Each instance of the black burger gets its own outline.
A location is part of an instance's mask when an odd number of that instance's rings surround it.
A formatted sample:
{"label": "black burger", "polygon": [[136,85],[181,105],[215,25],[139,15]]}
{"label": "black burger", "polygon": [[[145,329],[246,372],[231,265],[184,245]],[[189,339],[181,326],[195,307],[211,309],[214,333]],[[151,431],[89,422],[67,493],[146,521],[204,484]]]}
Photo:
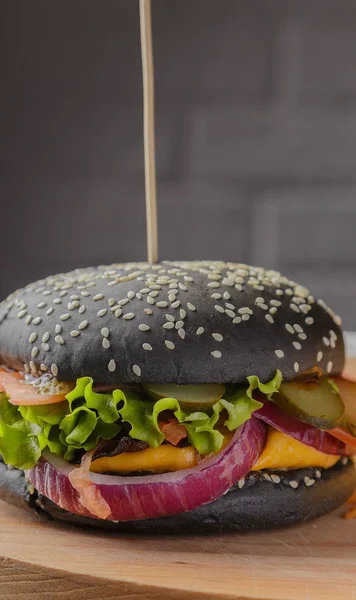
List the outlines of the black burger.
{"label": "black burger", "polygon": [[0,497],[14,504],[29,507],[56,519],[83,525],[123,531],[168,532],[242,531],[284,526],[326,514],[346,501],[356,487],[356,476],[351,456],[356,450],[356,384],[343,377],[344,345],[340,320],[323,301],[315,299],[307,289],[273,271],[234,263],[199,261],[123,264],[84,269],[49,277],[15,292],[0,305]]}

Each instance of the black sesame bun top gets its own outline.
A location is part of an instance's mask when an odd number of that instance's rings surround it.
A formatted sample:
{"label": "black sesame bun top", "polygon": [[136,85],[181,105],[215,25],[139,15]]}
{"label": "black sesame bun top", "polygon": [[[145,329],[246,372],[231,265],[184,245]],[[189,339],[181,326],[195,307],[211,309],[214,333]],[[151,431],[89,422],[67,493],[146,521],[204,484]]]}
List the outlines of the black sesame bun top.
{"label": "black sesame bun top", "polygon": [[344,363],[344,348],[340,319],[320,300],[316,300],[307,289],[282,276],[277,272],[235,263],[201,261],[197,262],[165,262],[155,265],[144,263],[118,264],[78,270],[50,277],[17,291],[0,305],[0,362],[14,368],[36,372],[49,370],[61,380],[74,380],[81,376],[90,375],[98,382],[108,383],[135,382],[177,383],[182,384],[243,382],[248,375],[255,374],[264,382],[272,377],[278,367],[286,380],[317,365],[327,373],[340,374]]}

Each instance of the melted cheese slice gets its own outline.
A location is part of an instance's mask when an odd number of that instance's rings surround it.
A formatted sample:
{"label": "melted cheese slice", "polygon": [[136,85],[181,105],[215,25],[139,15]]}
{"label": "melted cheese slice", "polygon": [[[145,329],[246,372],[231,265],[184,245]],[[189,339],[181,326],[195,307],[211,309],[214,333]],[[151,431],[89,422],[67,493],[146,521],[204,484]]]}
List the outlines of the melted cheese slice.
{"label": "melted cheese slice", "polygon": [[[90,470],[97,473],[111,472],[123,474],[140,471],[147,471],[155,473],[161,473],[191,468],[198,464],[198,455],[193,447],[178,448],[167,443],[156,448],[147,448],[141,451],[123,453],[113,457],[98,458],[92,462]],[[256,471],[264,469],[295,469],[307,467],[315,467],[328,468],[334,465],[341,457],[323,453],[294,439],[290,436],[270,427],[266,445],[252,471]]]}
{"label": "melted cheese slice", "polygon": [[264,469],[295,469],[309,467],[316,467],[327,468],[331,467],[339,460],[340,456],[327,454],[324,453],[295,439],[289,435],[280,432],[272,428],[269,428],[268,438],[265,446],[257,462],[251,470],[256,471]]}
{"label": "melted cheese slice", "polygon": [[123,453],[116,456],[99,458],[92,462],[90,470],[97,473],[109,472],[126,473],[141,471],[147,471],[155,473],[160,473],[185,469],[196,466],[198,462],[198,455],[195,449],[191,446],[183,448],[178,448],[169,444],[165,444],[155,448],[150,447],[140,451]]}

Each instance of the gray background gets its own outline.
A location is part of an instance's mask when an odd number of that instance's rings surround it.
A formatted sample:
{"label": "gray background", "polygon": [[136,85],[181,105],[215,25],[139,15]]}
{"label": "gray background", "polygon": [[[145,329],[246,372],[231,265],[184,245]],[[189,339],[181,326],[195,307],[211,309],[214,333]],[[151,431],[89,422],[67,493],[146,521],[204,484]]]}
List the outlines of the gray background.
{"label": "gray background", "polygon": [[[153,12],[157,108],[157,151],[160,246],[161,258],[212,258],[257,263],[282,270],[326,299],[343,316],[346,327],[356,329],[356,110],[356,3],[352,0],[153,0]],[[0,0],[0,47],[1,89],[0,178],[2,259],[0,297],[30,280],[51,273],[95,263],[145,259],[146,245],[145,232],[138,2],[131,0]]]}

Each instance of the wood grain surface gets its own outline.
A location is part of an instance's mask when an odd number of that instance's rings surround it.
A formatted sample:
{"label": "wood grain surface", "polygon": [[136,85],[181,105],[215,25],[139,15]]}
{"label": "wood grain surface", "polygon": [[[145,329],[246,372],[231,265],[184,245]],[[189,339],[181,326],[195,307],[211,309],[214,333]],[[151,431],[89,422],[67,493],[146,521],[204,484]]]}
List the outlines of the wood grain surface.
{"label": "wood grain surface", "polygon": [[0,600],[99,600],[113,599],[158,600],[225,599],[229,598],[271,600],[356,600],[356,521],[346,521],[340,517],[345,508],[316,521],[285,530],[244,535],[231,534],[184,537],[158,537],[100,534],[53,523],[0,502]]}

